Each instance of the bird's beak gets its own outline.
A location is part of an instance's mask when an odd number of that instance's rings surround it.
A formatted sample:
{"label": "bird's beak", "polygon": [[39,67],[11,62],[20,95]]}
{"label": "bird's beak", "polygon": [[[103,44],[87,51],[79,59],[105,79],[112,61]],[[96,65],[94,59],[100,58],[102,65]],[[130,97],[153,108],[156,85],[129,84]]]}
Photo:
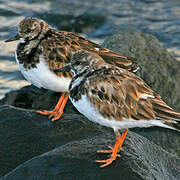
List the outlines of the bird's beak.
{"label": "bird's beak", "polygon": [[55,69],[54,72],[57,73],[58,72],[71,71],[72,67],[69,65],[67,65],[61,68]]}
{"label": "bird's beak", "polygon": [[18,34],[17,34],[13,37],[12,37],[5,41],[5,42],[9,42],[18,40],[22,37]]}

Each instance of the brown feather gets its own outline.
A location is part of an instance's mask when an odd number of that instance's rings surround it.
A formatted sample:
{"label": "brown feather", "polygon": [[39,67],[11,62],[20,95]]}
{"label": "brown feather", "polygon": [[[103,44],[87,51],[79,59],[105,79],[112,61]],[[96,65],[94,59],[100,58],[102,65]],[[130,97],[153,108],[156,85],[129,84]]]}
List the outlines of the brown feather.
{"label": "brown feather", "polygon": [[[110,64],[113,64],[119,67],[132,71],[136,70],[139,66],[133,66],[132,67],[133,63],[132,61],[127,59],[127,57],[120,55],[112,51],[102,47],[97,44],[82,37],[76,34],[69,32],[64,31],[60,31],[53,29],[51,29],[50,34],[50,36],[43,40],[42,44],[44,48],[46,44],[51,44],[48,46],[56,48],[57,50],[57,48],[61,51],[60,58],[55,58],[52,54],[47,57],[46,60],[49,61],[61,61],[64,67],[70,60],[73,53],[76,51],[83,49],[88,51],[93,52],[101,56],[104,60],[106,62]],[[51,49],[49,53],[53,53]],[[99,50],[95,49],[98,48]],[[57,40],[57,41],[54,40],[58,39]]]}
{"label": "brown feather", "polygon": [[[117,68],[109,65],[108,74],[104,74],[103,69],[96,77],[92,77],[92,82],[90,77],[88,80],[88,87],[90,92],[95,86],[98,91],[99,96],[97,92],[96,95],[92,97],[90,93],[88,96],[93,104],[100,104],[95,108],[101,107],[100,112],[104,117],[119,120],[123,120],[121,119],[125,118],[143,119],[148,120],[157,119],[178,120],[179,118],[179,113],[176,112],[171,108],[164,102],[163,102],[158,94],[153,92],[151,88],[138,77],[131,73],[127,71],[120,69],[117,74]],[[151,96],[144,99],[143,94]],[[112,114],[113,116],[108,115]],[[104,97],[108,96],[108,98]]]}

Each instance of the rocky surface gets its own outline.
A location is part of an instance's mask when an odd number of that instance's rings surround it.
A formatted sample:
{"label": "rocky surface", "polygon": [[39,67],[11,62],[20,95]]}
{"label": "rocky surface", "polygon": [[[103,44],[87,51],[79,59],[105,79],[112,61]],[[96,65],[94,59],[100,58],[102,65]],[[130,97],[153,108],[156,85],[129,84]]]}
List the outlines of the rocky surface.
{"label": "rocky surface", "polygon": [[60,120],[52,124],[48,119],[36,114],[34,111],[15,108],[13,107],[3,105],[5,106],[1,106],[1,117],[0,126],[1,142],[0,146],[1,152],[1,159],[0,163],[1,171],[1,175],[6,173],[14,168],[16,168],[0,179],[0,180],[29,179],[27,180],[54,179],[106,179],[112,178],[115,179],[166,179],[173,180],[180,178],[180,158],[168,152],[151,142],[146,138],[130,131],[125,142],[123,147],[124,151],[121,151],[121,157],[116,160],[111,166],[101,169],[98,164],[93,161],[97,159],[104,159],[108,156],[104,154],[98,154],[95,152],[99,149],[105,149],[109,145],[113,145],[115,138],[114,133],[108,128],[103,128],[100,126],[90,122],[84,117],[78,114],[64,114]]}
{"label": "rocky surface", "polygon": [[[52,109],[58,100],[60,94],[45,90],[41,90],[33,86],[28,86],[19,90],[8,93],[0,102],[0,137],[1,141],[0,146],[0,180],[23,179],[31,180],[52,179],[122,179],[131,179],[135,180],[148,179],[172,179],[170,180],[180,179],[180,133],[172,130],[157,127],[151,128],[136,128],[129,132],[123,147],[124,151],[120,151],[121,157],[110,166],[101,169],[98,164],[93,161],[97,159],[105,159],[107,155],[95,153],[99,149],[104,149],[109,145],[113,145],[116,137],[110,128],[106,128],[90,122],[83,116],[79,114],[69,101],[60,120],[52,123],[46,116],[38,115],[35,110],[42,109]],[[154,89],[161,94],[164,100],[174,107],[177,111],[180,109],[178,100],[179,72],[179,64],[159,43],[153,36],[137,32],[121,31],[105,41],[103,45],[122,54],[137,58],[142,68],[138,74]]]}
{"label": "rocky surface", "polygon": [[[40,89],[32,85],[30,86],[26,86],[18,90],[15,90],[8,93],[5,96],[1,101],[0,99],[0,105],[10,105],[21,108],[28,109],[36,110],[53,109],[58,101],[61,95],[61,93],[58,93],[43,89]],[[66,106],[64,110],[67,113],[74,113],[74,112],[78,113],[78,112],[72,105],[71,108],[66,108],[66,107],[70,105],[71,103],[72,102],[68,101]]]}

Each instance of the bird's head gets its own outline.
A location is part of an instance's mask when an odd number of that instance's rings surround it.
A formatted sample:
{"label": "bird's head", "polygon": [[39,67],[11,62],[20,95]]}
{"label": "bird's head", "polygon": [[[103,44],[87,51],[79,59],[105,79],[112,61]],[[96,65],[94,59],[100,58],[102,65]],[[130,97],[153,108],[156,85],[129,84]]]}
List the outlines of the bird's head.
{"label": "bird's head", "polygon": [[79,74],[86,71],[90,71],[91,69],[95,69],[101,65],[102,64],[104,64],[104,60],[98,55],[94,53],[83,50],[78,50],[80,51],[75,52],[72,57],[70,63],[62,68],[54,70],[56,71],[54,72],[71,71],[75,74],[73,75]]}
{"label": "bird's head", "polygon": [[17,34],[4,42],[9,42],[13,41],[20,40],[21,43],[23,43],[27,41],[30,41],[37,37],[39,39],[41,39],[50,27],[46,22],[40,19],[36,18],[32,18],[28,17],[29,18],[25,18],[19,23],[18,28],[18,34]]}

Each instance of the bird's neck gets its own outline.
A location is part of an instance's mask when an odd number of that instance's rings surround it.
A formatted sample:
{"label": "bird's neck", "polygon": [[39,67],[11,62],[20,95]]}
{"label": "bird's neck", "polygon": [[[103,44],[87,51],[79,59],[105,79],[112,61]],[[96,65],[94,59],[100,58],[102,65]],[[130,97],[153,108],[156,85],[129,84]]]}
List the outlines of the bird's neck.
{"label": "bird's neck", "polygon": [[46,37],[48,33],[49,29],[45,30],[47,31],[43,30],[34,38],[30,40],[27,39],[26,41],[26,39],[20,40],[20,42],[18,46],[18,48],[21,47],[21,49],[23,52],[23,54],[29,54],[31,53],[33,49],[37,48],[41,41],[46,38]]}
{"label": "bird's neck", "polygon": [[73,78],[70,84],[69,89],[70,90],[76,86],[78,86],[81,82],[86,76],[89,72],[88,69],[84,69],[83,71],[76,73],[75,73]]}
{"label": "bird's neck", "polygon": [[18,48],[21,47],[22,49],[22,53],[25,54],[30,54],[34,48],[35,48],[39,45],[40,41],[40,40],[36,38],[37,39],[29,40],[31,41],[26,41],[23,43],[20,42],[18,46]]}
{"label": "bird's neck", "polygon": [[38,46],[40,42],[40,40],[38,39],[34,39],[30,41],[27,41],[23,43],[20,42],[18,45],[16,52],[16,56],[19,63],[20,64],[22,64],[25,69],[28,69],[36,67],[36,64],[39,63],[40,48],[39,50]]}

